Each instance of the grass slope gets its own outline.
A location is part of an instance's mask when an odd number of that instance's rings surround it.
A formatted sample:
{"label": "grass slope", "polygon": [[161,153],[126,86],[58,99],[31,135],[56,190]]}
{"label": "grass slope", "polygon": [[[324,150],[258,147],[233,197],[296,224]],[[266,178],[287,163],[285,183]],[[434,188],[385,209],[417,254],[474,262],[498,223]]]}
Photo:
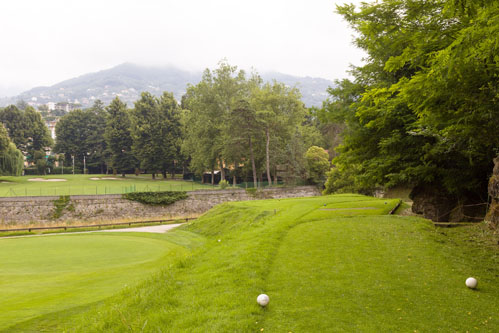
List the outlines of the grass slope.
{"label": "grass slope", "polygon": [[2,297],[0,304],[0,328],[4,328],[15,323],[44,314],[98,301],[117,293],[128,285],[133,285],[156,270],[167,262],[167,255],[172,256],[181,255],[183,248],[172,243],[141,234],[80,234],[9,239],[0,239],[0,293]]}
{"label": "grass slope", "polygon": [[[470,228],[463,228],[449,233],[437,230],[427,220],[405,217],[376,215],[393,209],[399,200],[384,201],[355,195],[340,195],[313,198],[255,201],[222,204],[188,225],[169,234],[169,241],[189,248],[190,254],[175,258],[148,281],[92,306],[69,309],[24,322],[9,329],[23,331],[44,329],[58,331],[235,332],[268,331],[272,332],[375,331],[476,331],[493,332],[498,330],[497,311],[499,304],[497,245],[486,246],[470,241]],[[471,274],[479,279],[479,289],[474,291],[464,287],[464,280]],[[256,296],[261,293],[269,294],[271,301],[267,308],[260,308],[256,303]]]}
{"label": "grass slope", "polygon": [[[199,189],[209,189],[213,187],[209,185],[203,185],[189,181],[177,180],[165,180],[161,179],[153,180],[147,175],[129,175],[125,178],[121,178],[118,174],[114,179],[100,179],[103,178],[113,178],[112,175],[51,175],[49,176],[22,176],[18,177],[8,176],[0,177],[0,197],[27,196],[45,196],[78,195],[113,194],[120,194],[135,191],[187,191]],[[52,182],[28,181],[33,178],[52,179],[64,179],[67,181]],[[101,178],[98,180],[93,180],[90,178]]]}

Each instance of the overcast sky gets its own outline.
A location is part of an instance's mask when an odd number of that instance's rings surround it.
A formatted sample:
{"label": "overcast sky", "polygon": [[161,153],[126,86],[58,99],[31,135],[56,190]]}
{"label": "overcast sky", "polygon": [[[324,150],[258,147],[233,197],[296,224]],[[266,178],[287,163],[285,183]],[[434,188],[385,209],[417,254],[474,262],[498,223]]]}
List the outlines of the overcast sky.
{"label": "overcast sky", "polygon": [[230,64],[243,68],[253,67],[260,72],[273,71],[302,76],[311,76],[333,79],[346,77],[349,64],[360,64],[363,53],[352,45],[352,31],[341,17],[334,12],[336,3],[360,3],[356,0],[163,0],[17,0],[0,2],[0,96],[12,95],[35,86],[52,84],[87,73],[109,68],[124,62],[130,62],[148,65],[173,65],[190,70],[196,70],[215,67],[219,60],[226,58]]}

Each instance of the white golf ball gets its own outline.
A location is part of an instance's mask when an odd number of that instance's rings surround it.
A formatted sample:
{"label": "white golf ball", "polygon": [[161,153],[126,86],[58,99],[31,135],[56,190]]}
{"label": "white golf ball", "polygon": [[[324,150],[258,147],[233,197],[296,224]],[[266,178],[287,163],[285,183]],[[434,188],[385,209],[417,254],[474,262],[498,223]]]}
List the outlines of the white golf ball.
{"label": "white golf ball", "polygon": [[476,279],[472,277],[468,277],[470,278],[466,279],[466,283],[465,281],[467,287],[472,289],[476,288],[477,284],[478,283]]}
{"label": "white golf ball", "polygon": [[269,296],[265,294],[260,294],[257,298],[257,302],[260,306],[265,307],[269,302]]}

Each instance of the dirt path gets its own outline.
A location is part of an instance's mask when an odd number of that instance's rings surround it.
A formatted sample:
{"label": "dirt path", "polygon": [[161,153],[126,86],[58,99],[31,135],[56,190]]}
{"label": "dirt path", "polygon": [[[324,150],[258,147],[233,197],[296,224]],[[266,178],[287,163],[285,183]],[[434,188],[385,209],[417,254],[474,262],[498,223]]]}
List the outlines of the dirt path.
{"label": "dirt path", "polygon": [[120,229],[116,229],[102,230],[98,232],[138,232],[159,233],[163,233],[168,231],[181,225],[183,224],[165,224],[167,225],[149,226],[132,228]]}
{"label": "dirt path", "polygon": [[164,233],[177,227],[183,224],[165,224],[167,225],[150,226],[130,228],[116,229],[100,230],[84,231],[74,232],[52,233],[32,235],[12,236],[0,237],[0,240],[3,239],[21,238],[32,237],[53,236],[62,235],[83,234],[87,233],[106,232],[137,232],[160,233]]}

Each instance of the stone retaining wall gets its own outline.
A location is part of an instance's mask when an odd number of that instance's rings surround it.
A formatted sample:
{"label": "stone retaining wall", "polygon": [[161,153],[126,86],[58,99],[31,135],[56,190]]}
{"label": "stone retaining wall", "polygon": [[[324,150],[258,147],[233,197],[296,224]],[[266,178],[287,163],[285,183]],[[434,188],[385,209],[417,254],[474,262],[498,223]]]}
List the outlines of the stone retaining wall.
{"label": "stone retaining wall", "polygon": [[55,208],[54,201],[60,197],[26,197],[0,198],[0,223],[5,224],[25,225],[34,224],[61,224],[61,222],[84,221],[92,221],[134,219],[188,217],[200,215],[216,205],[225,202],[251,200],[269,198],[280,198],[307,197],[320,195],[318,188],[311,186],[288,188],[270,188],[260,191],[255,195],[239,189],[219,190],[202,190],[188,192],[189,197],[168,206],[151,206],[123,199],[121,195],[103,195],[71,196],[70,201],[58,219],[53,218]]}

